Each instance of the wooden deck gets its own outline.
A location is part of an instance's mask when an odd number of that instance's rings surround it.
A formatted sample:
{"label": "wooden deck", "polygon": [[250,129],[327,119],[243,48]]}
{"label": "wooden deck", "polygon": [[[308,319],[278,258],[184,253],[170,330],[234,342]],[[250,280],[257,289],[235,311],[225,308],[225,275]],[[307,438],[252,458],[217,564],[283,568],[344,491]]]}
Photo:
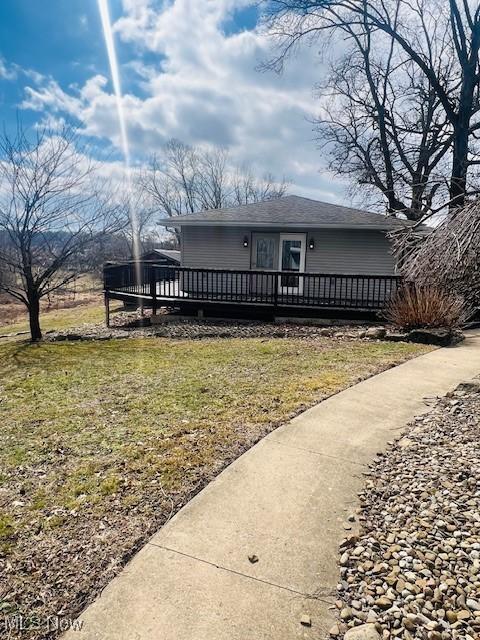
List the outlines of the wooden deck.
{"label": "wooden deck", "polygon": [[224,309],[249,309],[253,314],[257,311],[274,315],[324,315],[326,311],[360,312],[375,314],[382,310],[390,297],[395,293],[401,282],[401,276],[383,275],[299,273],[275,271],[207,269],[160,265],[150,262],[130,262],[119,264],[107,264],[104,268],[104,287],[106,303],[111,299],[152,307],[154,313],[161,307],[175,307],[192,310],[220,307]]}

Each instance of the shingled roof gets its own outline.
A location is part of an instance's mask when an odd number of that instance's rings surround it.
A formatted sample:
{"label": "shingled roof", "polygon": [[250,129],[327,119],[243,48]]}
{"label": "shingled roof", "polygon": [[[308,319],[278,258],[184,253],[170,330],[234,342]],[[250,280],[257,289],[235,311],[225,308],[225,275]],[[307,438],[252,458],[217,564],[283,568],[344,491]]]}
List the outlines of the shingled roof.
{"label": "shingled roof", "polygon": [[267,201],[228,208],[204,211],[196,213],[182,215],[158,221],[165,226],[172,227],[192,225],[231,226],[294,228],[302,227],[321,228],[365,228],[383,230],[390,230],[409,223],[407,221],[379,214],[310,199],[293,195],[289,195]]}

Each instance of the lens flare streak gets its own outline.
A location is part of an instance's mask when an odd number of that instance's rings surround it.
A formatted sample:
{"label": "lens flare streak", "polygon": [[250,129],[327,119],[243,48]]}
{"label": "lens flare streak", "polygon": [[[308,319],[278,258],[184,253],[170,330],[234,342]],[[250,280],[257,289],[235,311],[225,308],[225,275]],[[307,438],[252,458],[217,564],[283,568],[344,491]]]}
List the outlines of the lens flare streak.
{"label": "lens flare streak", "polygon": [[[131,158],[121,85],[118,61],[113,34],[110,15],[108,0],[97,0],[103,31],[110,69],[113,88],[116,101],[122,151],[123,151],[126,174],[128,209],[132,229],[133,245],[133,257],[137,261],[140,255],[140,243],[138,235],[138,226],[136,213],[131,206],[132,183],[131,172]],[[137,280],[140,282],[139,266],[137,262]]]}
{"label": "lens flare streak", "polygon": [[125,118],[118,62],[111,24],[108,0],[98,0],[98,4],[110,68],[112,81],[116,102],[120,130],[121,142],[127,169],[130,169],[130,152]]}

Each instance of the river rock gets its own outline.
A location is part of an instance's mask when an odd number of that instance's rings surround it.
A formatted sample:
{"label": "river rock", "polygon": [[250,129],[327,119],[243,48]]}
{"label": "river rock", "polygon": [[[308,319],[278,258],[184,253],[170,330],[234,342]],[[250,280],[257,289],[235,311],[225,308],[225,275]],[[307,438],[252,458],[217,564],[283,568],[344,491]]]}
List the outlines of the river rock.
{"label": "river rock", "polygon": [[356,517],[361,528],[351,540],[342,542],[342,553],[348,553],[348,563],[341,567],[340,611],[351,610],[352,618],[343,618],[350,628],[345,635],[346,640],[371,637],[359,633],[376,632],[372,637],[388,640],[457,640],[480,637],[480,448],[478,444],[480,429],[480,381],[466,383],[436,402],[427,413],[416,418],[405,430],[400,440],[390,442],[386,454],[379,455],[363,475],[365,484],[359,495],[360,507]]}
{"label": "river rock", "polygon": [[367,338],[374,339],[382,339],[386,336],[387,330],[383,327],[371,327],[366,330],[365,335]]}
{"label": "river rock", "polygon": [[381,640],[382,636],[378,632],[374,624],[364,624],[350,629],[345,633],[344,640]]}

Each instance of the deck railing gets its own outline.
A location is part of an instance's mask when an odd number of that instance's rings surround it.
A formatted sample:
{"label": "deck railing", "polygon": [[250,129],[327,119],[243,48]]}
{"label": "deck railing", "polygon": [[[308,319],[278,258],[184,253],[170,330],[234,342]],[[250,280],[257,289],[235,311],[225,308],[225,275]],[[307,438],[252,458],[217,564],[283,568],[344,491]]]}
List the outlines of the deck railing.
{"label": "deck railing", "polygon": [[122,264],[106,265],[104,269],[104,286],[107,295],[118,294],[151,301],[154,307],[170,302],[195,301],[218,303],[295,307],[321,307],[377,310],[382,308],[401,283],[401,276],[385,275],[300,273],[284,271],[210,269],[158,265],[144,262],[131,262]]}

